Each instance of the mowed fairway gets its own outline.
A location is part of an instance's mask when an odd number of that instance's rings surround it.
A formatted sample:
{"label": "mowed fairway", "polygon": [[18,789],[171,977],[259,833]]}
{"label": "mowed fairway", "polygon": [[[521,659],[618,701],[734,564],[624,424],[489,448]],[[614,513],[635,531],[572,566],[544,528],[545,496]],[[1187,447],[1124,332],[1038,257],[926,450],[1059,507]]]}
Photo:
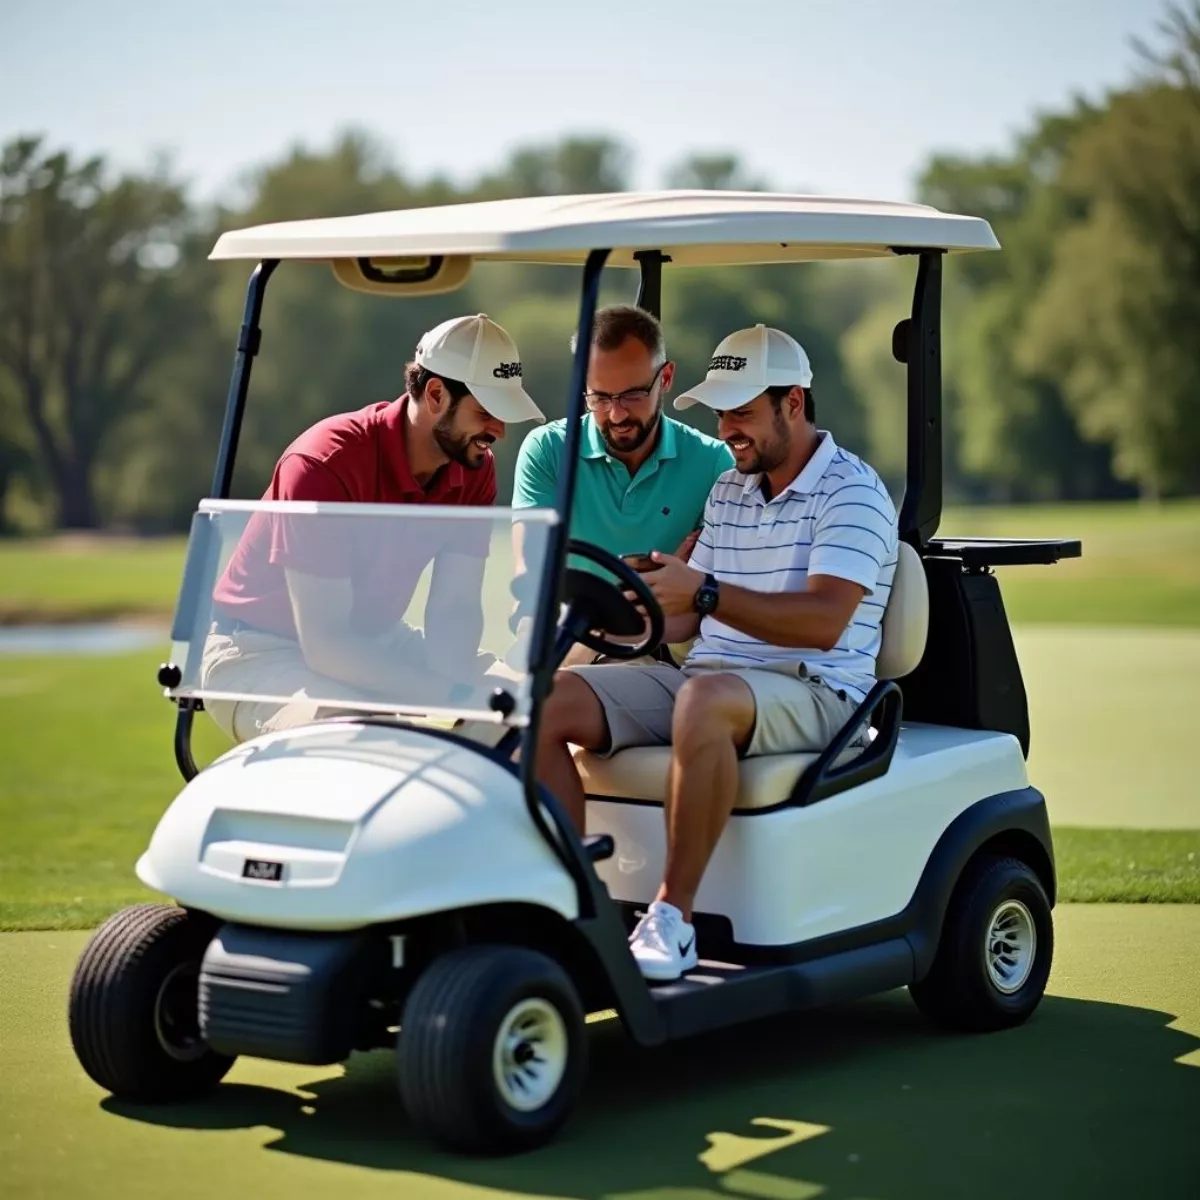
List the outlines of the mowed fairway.
{"label": "mowed fairway", "polygon": [[12,934],[0,940],[0,1034],[6,1077],[0,1097],[0,1195],[59,1200],[189,1198],[252,1194],[499,1200],[504,1197],[574,1197],[598,1200],[712,1200],[740,1196],[787,1200],[888,1200],[1182,1197],[1193,1195],[1200,1168],[1200,981],[1196,969],[1200,906],[1065,906],[1056,913],[1058,947],[1049,995],[1028,1025],[1002,1034],[961,1038],[933,1031],[902,991],[834,1010],[759,1023],[648,1052],[633,1048],[613,1021],[592,1026],[590,1076],[582,1103],[558,1142],[536,1153],[501,1161],[454,1158],[433,1150],[409,1130],[397,1101],[390,1053],[357,1055],[343,1068],[310,1068],[242,1061],[206,1101],[155,1109],[115,1103],[87,1079],[72,1058],[65,1018],[68,979],[85,934]]}

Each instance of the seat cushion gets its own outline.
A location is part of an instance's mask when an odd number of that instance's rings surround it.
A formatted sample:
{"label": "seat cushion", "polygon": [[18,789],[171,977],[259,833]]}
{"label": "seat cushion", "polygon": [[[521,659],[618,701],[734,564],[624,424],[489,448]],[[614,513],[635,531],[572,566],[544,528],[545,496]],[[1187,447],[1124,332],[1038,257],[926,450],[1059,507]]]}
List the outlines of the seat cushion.
{"label": "seat cushion", "polygon": [[[574,747],[572,752],[586,792],[590,796],[607,797],[664,803],[671,755],[669,746],[630,747],[606,759]],[[734,810],[750,810],[770,807],[785,801],[804,770],[817,758],[816,754],[791,753],[742,759],[739,763],[739,791]],[[850,761],[861,750],[852,748],[839,756],[835,765]]]}

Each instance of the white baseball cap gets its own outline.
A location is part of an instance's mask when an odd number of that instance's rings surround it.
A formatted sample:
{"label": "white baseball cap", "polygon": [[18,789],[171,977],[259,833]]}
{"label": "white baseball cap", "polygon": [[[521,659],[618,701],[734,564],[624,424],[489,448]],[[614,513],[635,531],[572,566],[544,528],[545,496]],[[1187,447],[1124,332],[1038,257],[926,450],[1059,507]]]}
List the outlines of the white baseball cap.
{"label": "white baseball cap", "polygon": [[449,319],[424,334],[416,347],[415,363],[437,375],[463,383],[492,417],[507,424],[531,420],[544,421],[546,417],[521,386],[522,366],[516,344],[503,328],[482,314]]}
{"label": "white baseball cap", "polygon": [[698,403],[719,411],[737,408],[749,402],[771,386],[812,386],[812,368],[807,354],[801,345],[787,333],[761,324],[734,332],[721,341],[714,352],[705,380],[677,397],[674,404],[677,409],[685,409]]}

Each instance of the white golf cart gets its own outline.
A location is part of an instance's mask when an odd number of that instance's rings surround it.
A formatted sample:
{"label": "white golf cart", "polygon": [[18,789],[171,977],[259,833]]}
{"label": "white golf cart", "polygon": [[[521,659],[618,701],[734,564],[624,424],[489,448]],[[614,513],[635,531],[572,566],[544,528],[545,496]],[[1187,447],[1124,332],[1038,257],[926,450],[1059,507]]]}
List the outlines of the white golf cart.
{"label": "white golf cart", "polygon": [[[211,257],[254,261],[212,493],[193,522],[169,662],[158,679],[178,708],[175,753],[185,780],[136,866],[139,880],[176,901],[118,912],[93,937],[73,977],[69,1029],[81,1065],[103,1088],[130,1101],[163,1102],[195,1095],[220,1081],[238,1055],[328,1065],[361,1050],[395,1046],[400,1094],[412,1122],[445,1145],[465,1151],[505,1152],[544,1143],[566,1119],[585,1079],[586,1014],[615,1008],[630,1037],[645,1047],[726,1025],[907,986],[923,1012],[946,1026],[989,1031],[1023,1022],[1039,1004],[1051,965],[1056,874],[1045,801],[1027,780],[1028,723],[1023,684],[992,567],[1078,555],[1078,542],[937,539],[941,502],[940,296],[944,255],[999,248],[986,222],[921,206],[767,194],[669,192],[527,199],[271,225],[224,234]],[[654,650],[663,616],[640,577],[612,553],[568,538],[591,329],[602,267],[641,268],[640,304],[658,312],[662,266],[709,266],[918,255],[914,303],[892,338],[908,380],[907,482],[900,519],[902,556],[885,617],[879,684],[826,751],[743,761],[736,807],[697,897],[700,966],[673,983],[648,985],[628,952],[627,933],[662,878],[667,749],[629,749],[608,760],[578,754],[589,795],[588,836],[581,838],[531,773],[540,713],[556,666],[576,641],[629,659]],[[347,287],[396,296],[453,290],[484,259],[583,266],[565,462],[554,510],[523,510],[525,574],[512,580],[504,552],[489,556],[481,596],[485,647],[501,655],[504,667],[445,680],[389,668],[360,688],[224,689],[206,664],[217,611],[213,590],[236,546],[255,535],[301,540],[329,575],[463,539],[507,546],[515,513],[507,509],[243,502],[227,499],[267,281],[281,260],[327,263]],[[189,745],[194,712],[222,702],[273,706],[294,716],[197,770]],[[652,625],[640,646],[605,639],[643,630],[626,588],[647,608]],[[509,629],[515,597],[534,620],[515,645]],[[848,749],[865,723],[874,733],[866,749]],[[406,618],[421,625],[420,589]]]}

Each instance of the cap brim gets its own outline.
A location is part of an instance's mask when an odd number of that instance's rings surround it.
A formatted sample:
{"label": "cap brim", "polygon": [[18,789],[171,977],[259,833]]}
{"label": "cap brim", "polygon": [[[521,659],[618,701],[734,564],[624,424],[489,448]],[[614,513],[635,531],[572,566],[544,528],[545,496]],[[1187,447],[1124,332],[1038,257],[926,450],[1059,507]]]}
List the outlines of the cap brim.
{"label": "cap brim", "polygon": [[470,385],[471,393],[488,413],[497,419],[507,424],[519,423],[532,420],[542,422],[546,420],[545,415],[522,388],[500,387],[478,384]]}
{"label": "cap brim", "polygon": [[722,380],[705,380],[677,397],[674,403],[674,408],[682,410],[697,404],[701,404],[718,411],[724,411],[740,407],[752,401],[766,389],[763,385],[734,382]]}

